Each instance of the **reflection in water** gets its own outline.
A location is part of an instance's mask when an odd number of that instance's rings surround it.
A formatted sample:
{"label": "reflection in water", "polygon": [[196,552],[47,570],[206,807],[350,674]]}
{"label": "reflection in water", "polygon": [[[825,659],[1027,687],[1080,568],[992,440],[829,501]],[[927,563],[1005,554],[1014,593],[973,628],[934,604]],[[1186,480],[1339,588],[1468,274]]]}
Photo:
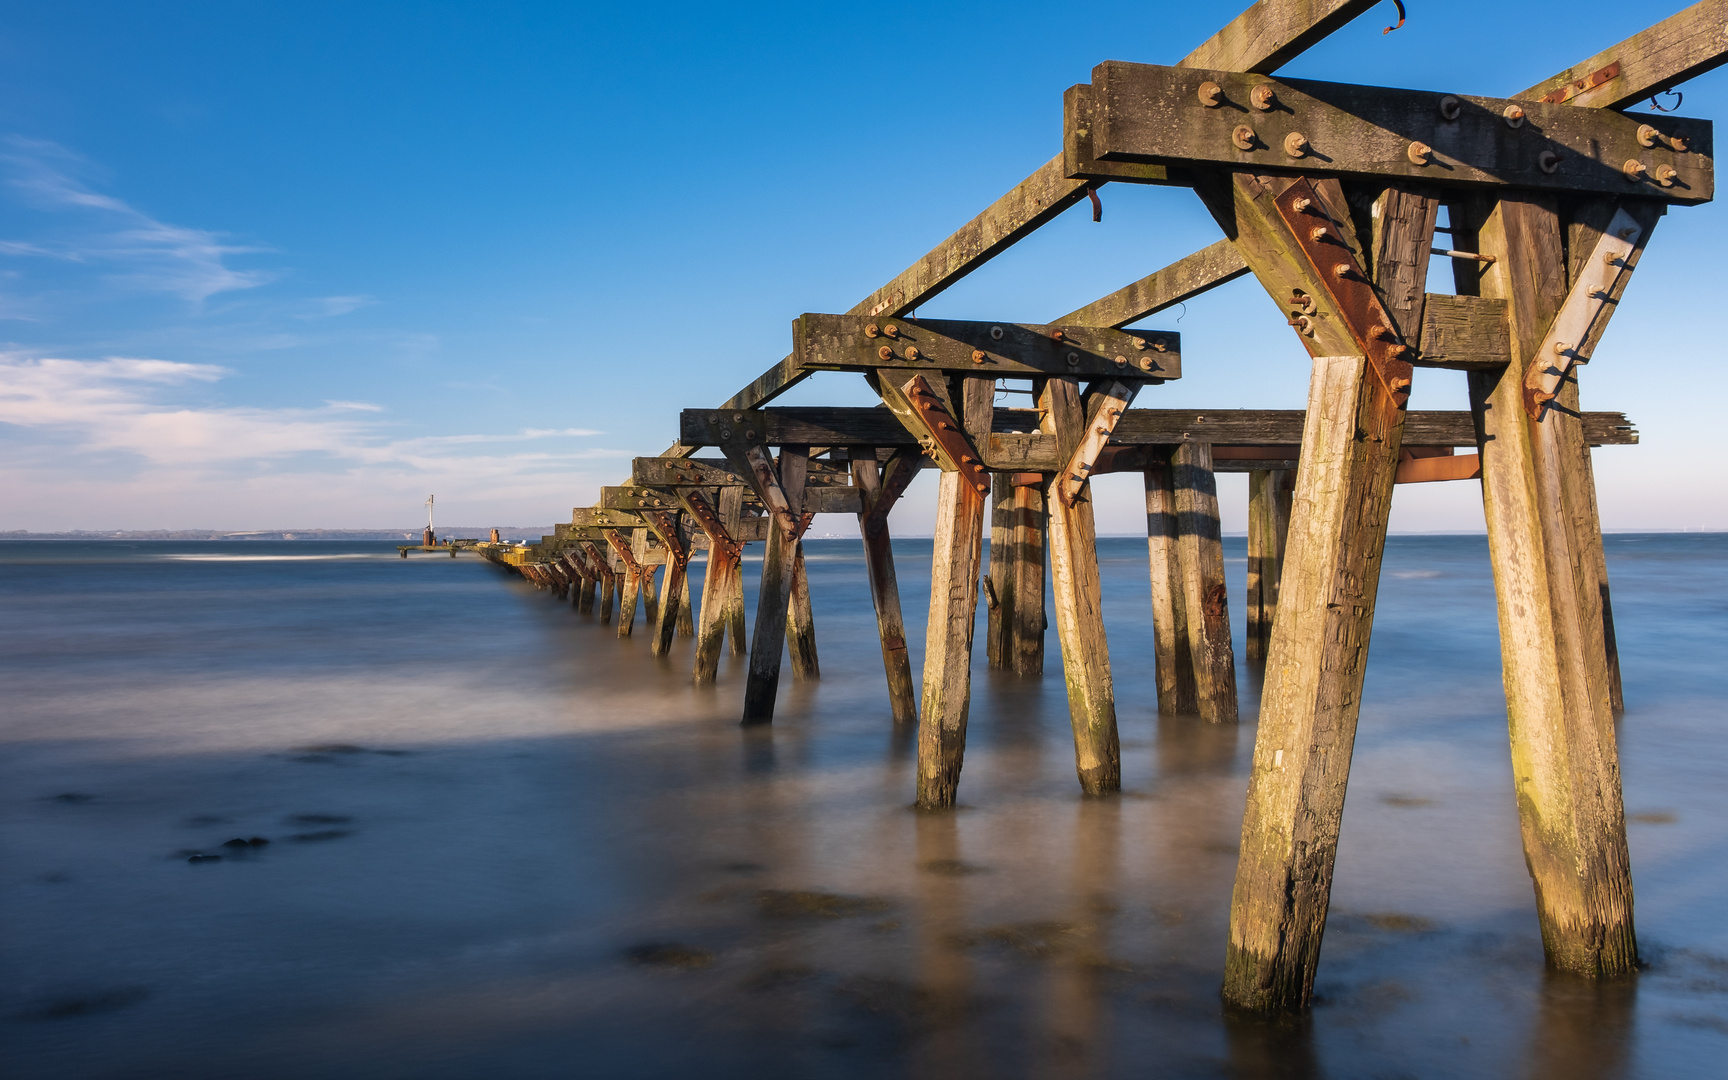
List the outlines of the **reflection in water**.
{"label": "reflection in water", "polygon": [[[1643,942],[1663,958],[1631,984],[1601,988],[1544,978],[1512,798],[1491,584],[1481,538],[1393,538],[1381,600],[1313,1017],[1295,1024],[1225,1016],[1217,996],[1253,728],[1156,715],[1143,539],[1099,543],[1122,734],[1124,794],[1080,798],[1062,682],[977,671],[959,810],[914,813],[911,731],[894,732],[883,693],[873,614],[855,543],[811,541],[808,565],[824,662],[820,682],[786,681],[772,727],[738,726],[744,662],[727,656],[714,688],[692,689],[688,640],[664,657],[487,566],[463,559],[403,563],[388,546],[330,546],[321,559],[250,558],[309,553],[304,545],[163,546],[157,554],[236,554],[244,561],[163,559],[107,545],[0,545],[0,661],[9,695],[0,728],[0,971],[0,1073],[10,1076],[428,1076],[1011,1077],[1630,1076],[1710,1073],[1728,1030],[1728,817],[1718,713],[1728,675],[1695,659],[1728,647],[1728,543],[1713,537],[1609,538],[1629,711],[1620,729]],[[929,544],[905,542],[899,576],[918,655]]]}

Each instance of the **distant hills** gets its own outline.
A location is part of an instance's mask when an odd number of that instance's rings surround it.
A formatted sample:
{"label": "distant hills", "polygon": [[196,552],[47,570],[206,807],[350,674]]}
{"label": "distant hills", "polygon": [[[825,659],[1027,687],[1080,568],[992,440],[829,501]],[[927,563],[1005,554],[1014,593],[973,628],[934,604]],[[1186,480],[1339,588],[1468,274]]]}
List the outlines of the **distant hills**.
{"label": "distant hills", "polygon": [[[424,530],[415,529],[306,529],[234,531],[199,529],[177,530],[80,530],[61,532],[0,531],[0,540],[73,540],[254,541],[283,541],[288,540],[333,541],[375,540],[382,541],[419,541]],[[520,527],[497,527],[502,541],[537,541],[543,536],[553,532],[553,525]],[[441,540],[450,537],[488,539],[492,526],[439,528],[436,533]]]}

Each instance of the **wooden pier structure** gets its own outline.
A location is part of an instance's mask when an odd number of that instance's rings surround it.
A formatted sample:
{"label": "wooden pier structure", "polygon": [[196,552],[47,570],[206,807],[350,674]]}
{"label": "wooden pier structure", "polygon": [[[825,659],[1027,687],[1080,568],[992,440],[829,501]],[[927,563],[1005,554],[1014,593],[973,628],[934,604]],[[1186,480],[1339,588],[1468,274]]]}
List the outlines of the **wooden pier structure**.
{"label": "wooden pier structure", "polygon": [[[796,680],[820,676],[801,538],[818,513],[857,515],[894,722],[917,727],[917,807],[952,807],[963,775],[977,606],[984,598],[988,665],[1029,677],[1042,674],[1047,622],[1053,619],[1070,709],[1079,789],[1093,797],[1120,789],[1120,755],[1096,552],[1091,477],[1133,471],[1144,479],[1159,711],[1237,721],[1236,662],[1221,549],[1215,473],[1250,473],[1246,659],[1265,673],[1233,901],[1222,994],[1232,1007],[1273,1012],[1307,1008],[1320,953],[1391,502],[1398,483],[1478,480],[1483,496],[1496,591],[1517,804],[1548,964],[1585,977],[1622,976],[1638,960],[1614,721],[1622,703],[1590,448],[1638,441],[1622,414],[1581,411],[1578,382],[1662,215],[1714,196],[1711,123],[1630,108],[1728,59],[1728,0],[1706,0],[1508,99],[1278,78],[1279,67],[1372,6],[1372,0],[1259,0],[1174,67],[1107,61],[1065,95],[1061,152],[908,269],[845,312],[796,318],[791,353],[718,407],[684,410],[676,441],[535,546],[477,548],[629,636],[640,605],[656,656],[680,634],[695,638],[694,682],[712,682],[723,649],[750,656],[742,721],[770,722],[785,654]],[[1223,240],[1077,310],[1040,322],[919,320],[915,310],[1002,251],[1111,182],[1189,187],[1219,224]],[[1211,288],[1252,273],[1313,364],[1306,410],[1169,410],[1149,407],[1186,362],[1177,332],[1135,326]],[[939,470],[930,602],[920,680],[907,649],[887,515],[921,469]],[[774,399],[817,372],[861,372],[882,399],[878,408],[774,408]],[[1457,412],[1409,412],[1405,406],[1418,367],[1468,371],[1469,398]],[[757,616],[746,641],[741,552],[764,545]],[[1451,292],[1427,278],[1432,254],[1449,257]],[[693,604],[686,570],[706,550],[701,600]],[[1023,392],[1031,408],[999,407],[1002,390]]]}

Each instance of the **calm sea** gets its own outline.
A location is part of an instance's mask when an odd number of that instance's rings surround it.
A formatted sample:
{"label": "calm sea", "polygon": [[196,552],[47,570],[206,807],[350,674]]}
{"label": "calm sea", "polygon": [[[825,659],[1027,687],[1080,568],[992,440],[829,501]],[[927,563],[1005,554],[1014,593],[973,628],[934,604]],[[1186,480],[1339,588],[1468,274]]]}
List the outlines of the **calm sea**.
{"label": "calm sea", "polygon": [[[1399,537],[1390,541],[1315,1009],[1309,1021],[1278,1026],[1226,1018],[1217,999],[1256,694],[1245,670],[1241,726],[1156,717],[1144,541],[1100,542],[1123,750],[1124,794],[1095,802],[1079,798],[1055,639],[1042,680],[987,673],[980,639],[961,810],[937,816],[912,813],[914,739],[891,728],[858,544],[813,540],[808,549],[823,679],[784,686],[773,728],[741,730],[742,662],[728,656],[717,687],[690,687],[690,642],[655,660],[641,631],[630,641],[473,557],[399,559],[388,543],[0,543],[0,973],[0,1073],[8,1077],[1368,1077],[1657,1077],[1719,1075],[1728,1038],[1728,536],[1660,535],[1608,539],[1628,707],[1620,737],[1644,970],[1635,980],[1603,987],[1546,976],[1513,804],[1491,578],[1483,539]],[[900,577],[915,657],[921,647],[930,543],[900,542]],[[1240,643],[1244,543],[1225,541]]]}

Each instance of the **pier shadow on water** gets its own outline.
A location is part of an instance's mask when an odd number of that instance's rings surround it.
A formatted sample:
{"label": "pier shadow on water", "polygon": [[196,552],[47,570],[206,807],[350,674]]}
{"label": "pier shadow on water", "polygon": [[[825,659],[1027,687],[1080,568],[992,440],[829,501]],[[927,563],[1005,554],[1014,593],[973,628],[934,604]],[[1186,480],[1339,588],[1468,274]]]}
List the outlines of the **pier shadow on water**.
{"label": "pier shadow on water", "polygon": [[[1143,540],[1100,542],[1126,786],[1119,798],[1080,798],[1054,634],[1042,680],[986,672],[979,644],[960,808],[928,815],[911,810],[915,738],[890,722],[857,544],[812,541],[808,559],[824,679],[784,686],[773,727],[739,729],[743,661],[727,656],[715,688],[690,688],[688,641],[660,660],[594,621],[478,561],[399,561],[388,544],[4,545],[0,551],[7,706],[0,733],[0,1073],[10,1077],[655,1077],[1239,1077],[1476,1076],[1585,1079],[1710,1074],[1728,1048],[1728,741],[1721,732],[1728,545],[1721,537],[1609,538],[1628,704],[1621,742],[1645,971],[1606,987],[1545,975],[1511,792],[1491,583],[1481,538],[1395,538],[1391,541],[1314,1011],[1286,1021],[1227,1015],[1217,998],[1253,728],[1156,715]],[[898,543],[912,649],[919,650],[929,545]],[[1226,541],[1233,601],[1241,598],[1242,541]],[[1244,715],[1252,717],[1258,686],[1242,671]]]}

